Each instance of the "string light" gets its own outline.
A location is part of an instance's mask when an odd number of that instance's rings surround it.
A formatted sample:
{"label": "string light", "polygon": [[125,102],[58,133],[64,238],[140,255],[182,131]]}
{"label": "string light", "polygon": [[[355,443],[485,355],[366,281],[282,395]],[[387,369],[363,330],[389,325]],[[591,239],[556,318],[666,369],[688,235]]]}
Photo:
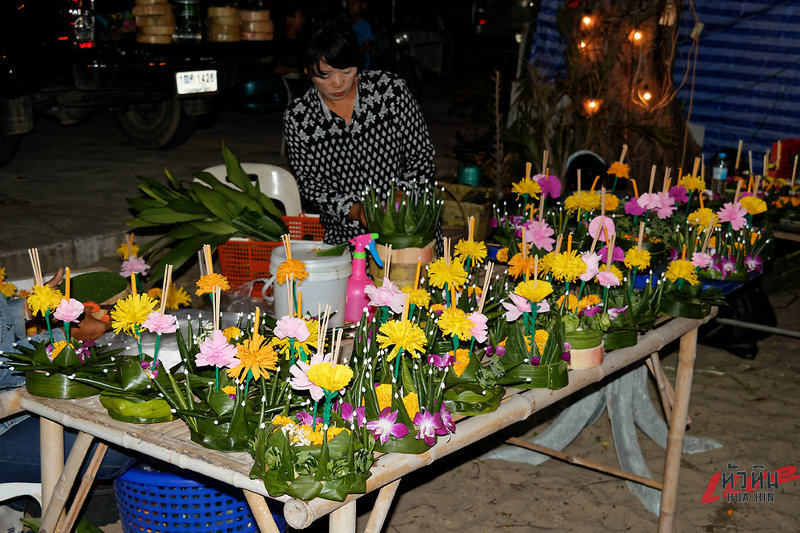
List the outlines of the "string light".
{"label": "string light", "polygon": [[587,115],[592,115],[596,113],[599,109],[603,100],[595,99],[586,99],[583,103],[584,109]]}
{"label": "string light", "polygon": [[585,49],[587,45],[588,44],[584,41],[580,41],[580,47],[581,49]]}
{"label": "string light", "polygon": [[582,23],[586,26],[590,26],[592,23],[592,19],[590,16],[586,15],[582,18]]}

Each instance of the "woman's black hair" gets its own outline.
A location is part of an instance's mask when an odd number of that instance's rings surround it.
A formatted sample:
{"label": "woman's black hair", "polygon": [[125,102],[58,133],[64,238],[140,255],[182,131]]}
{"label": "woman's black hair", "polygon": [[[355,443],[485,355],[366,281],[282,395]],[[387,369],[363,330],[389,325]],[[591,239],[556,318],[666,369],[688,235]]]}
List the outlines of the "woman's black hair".
{"label": "woman's black hair", "polygon": [[306,50],[304,65],[310,77],[322,77],[320,70],[320,64],[323,60],[334,69],[344,69],[360,66],[361,54],[352,27],[344,22],[332,21],[326,21],[315,28]]}

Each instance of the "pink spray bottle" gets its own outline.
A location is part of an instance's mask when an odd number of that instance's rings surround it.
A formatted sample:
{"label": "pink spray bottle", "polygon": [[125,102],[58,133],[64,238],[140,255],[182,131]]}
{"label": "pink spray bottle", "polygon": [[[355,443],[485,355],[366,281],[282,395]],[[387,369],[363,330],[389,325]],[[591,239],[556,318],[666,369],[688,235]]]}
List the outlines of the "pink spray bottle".
{"label": "pink spray bottle", "polygon": [[368,248],[379,267],[383,266],[375,245],[375,239],[379,237],[377,233],[359,235],[350,241],[354,246],[352,273],[348,280],[347,287],[345,309],[345,322],[355,322],[360,320],[364,309],[369,304],[369,299],[363,290],[368,286],[375,286],[373,282],[366,272],[366,249]]}

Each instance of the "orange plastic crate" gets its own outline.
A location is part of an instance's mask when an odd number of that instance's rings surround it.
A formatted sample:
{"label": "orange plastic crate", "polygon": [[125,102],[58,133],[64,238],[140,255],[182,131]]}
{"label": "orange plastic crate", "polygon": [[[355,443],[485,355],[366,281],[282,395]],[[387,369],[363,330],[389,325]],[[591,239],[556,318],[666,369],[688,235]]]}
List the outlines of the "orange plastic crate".
{"label": "orange plastic crate", "polygon": [[[269,277],[270,256],[273,249],[281,245],[283,243],[241,239],[243,240],[230,240],[217,248],[221,272],[227,279],[231,287],[237,287],[247,282],[258,278]],[[291,238],[297,240],[322,240],[325,231],[317,217],[301,215],[294,217],[283,217],[283,221],[287,224]]]}

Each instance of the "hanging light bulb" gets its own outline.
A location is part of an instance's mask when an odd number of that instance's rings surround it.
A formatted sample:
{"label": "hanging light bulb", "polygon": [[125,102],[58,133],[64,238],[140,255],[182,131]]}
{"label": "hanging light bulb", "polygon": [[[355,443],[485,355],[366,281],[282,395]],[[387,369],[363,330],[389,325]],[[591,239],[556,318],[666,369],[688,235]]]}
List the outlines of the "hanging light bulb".
{"label": "hanging light bulb", "polygon": [[579,45],[581,50],[585,49],[587,45],[587,43],[586,42],[582,40]]}
{"label": "hanging light bulb", "polygon": [[592,18],[590,16],[586,15],[584,15],[582,19],[582,22],[584,26],[591,26],[592,22]]}
{"label": "hanging light bulb", "polygon": [[597,99],[585,99],[583,102],[584,111],[590,116],[596,113],[599,109],[603,100]]}

